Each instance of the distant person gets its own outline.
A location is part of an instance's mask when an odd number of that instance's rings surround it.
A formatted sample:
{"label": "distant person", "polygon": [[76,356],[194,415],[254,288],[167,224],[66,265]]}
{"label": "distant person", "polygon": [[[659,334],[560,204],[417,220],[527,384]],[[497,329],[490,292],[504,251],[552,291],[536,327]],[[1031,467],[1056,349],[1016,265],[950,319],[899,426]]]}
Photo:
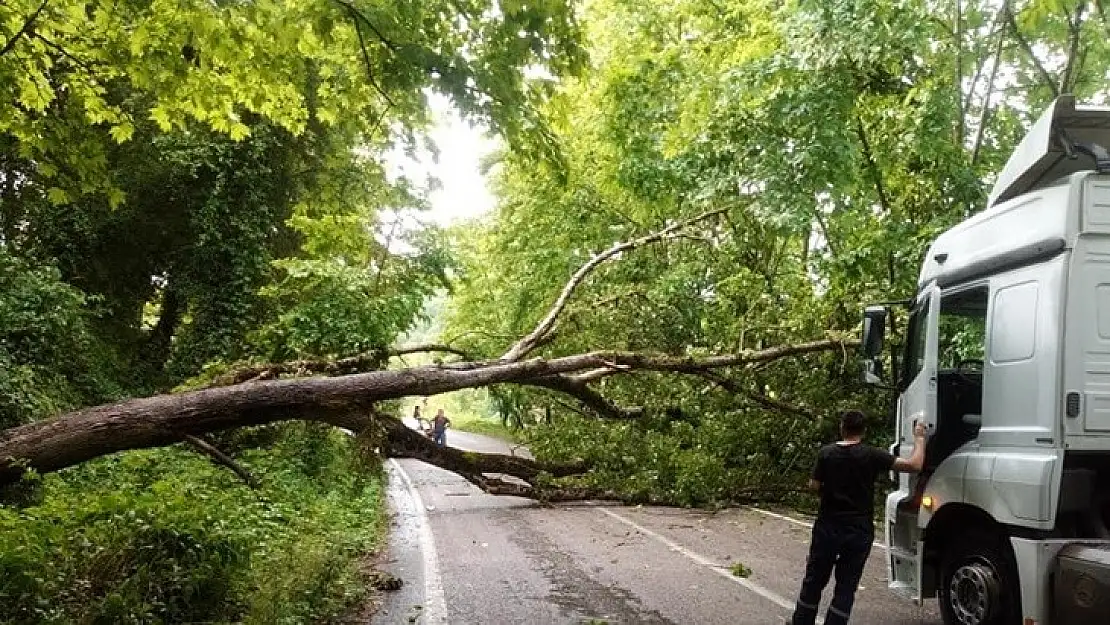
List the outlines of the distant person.
{"label": "distant person", "polygon": [[450,419],[446,417],[442,408],[439,408],[433,420],[433,430],[434,440],[437,445],[441,447],[445,447],[446,435],[446,428],[451,424]]}
{"label": "distant person", "polygon": [[413,418],[417,425],[417,429],[422,432],[426,431],[426,426],[425,421],[422,415],[420,405],[414,405],[413,410]]}
{"label": "distant person", "polygon": [[926,428],[921,422],[914,425],[914,447],[910,459],[897,458],[886,451],[861,443],[865,432],[865,418],[862,412],[852,410],[842,413],[840,423],[841,441],[820,448],[809,486],[820,494],[819,511],[812,530],[812,536],[805,574],[791,623],[795,625],[814,625],[823,591],[835,569],[836,588],[824,622],[828,625],[842,625],[848,623],[856,591],[874,539],[874,484],[876,477],[891,470],[902,472],[919,472],[924,462]]}

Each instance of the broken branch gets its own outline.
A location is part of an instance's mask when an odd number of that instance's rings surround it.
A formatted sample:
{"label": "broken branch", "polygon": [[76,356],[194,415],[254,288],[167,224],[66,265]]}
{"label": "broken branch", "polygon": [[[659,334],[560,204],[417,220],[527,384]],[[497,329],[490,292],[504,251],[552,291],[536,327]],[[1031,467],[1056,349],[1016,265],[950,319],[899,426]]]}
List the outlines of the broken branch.
{"label": "broken branch", "polygon": [[248,471],[240,465],[233,459],[225,454],[214,445],[199,436],[191,435],[188,434],[183,437],[186,443],[201,453],[209,457],[212,461],[229,469],[242,479],[250,488],[257,490],[260,486],[260,482]]}
{"label": "broken branch", "polygon": [[549,336],[556,324],[558,317],[567,304],[576,289],[594,269],[620,253],[645,245],[672,237],[683,228],[726,212],[726,208],[703,213],[693,218],[679,222],[653,233],[631,240],[616,244],[592,258],[575,272],[564,286],[562,291],[546,315],[532,331],[513,345],[500,359],[506,361],[517,361],[534,350],[543,339]]}

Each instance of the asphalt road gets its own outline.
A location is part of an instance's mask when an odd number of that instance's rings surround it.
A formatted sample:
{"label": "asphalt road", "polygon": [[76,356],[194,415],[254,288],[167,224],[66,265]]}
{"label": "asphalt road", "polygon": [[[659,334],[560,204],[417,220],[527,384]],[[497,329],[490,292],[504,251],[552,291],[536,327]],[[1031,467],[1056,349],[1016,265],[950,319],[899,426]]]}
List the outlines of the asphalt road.
{"label": "asphalt road", "polygon": [[[393,534],[385,568],[406,581],[403,590],[388,595],[372,623],[526,624],[567,623],[781,624],[789,615],[805,563],[809,534],[805,521],[754,509],[736,509],[713,513],[680,509],[579,504],[543,507],[529,500],[487,495],[456,475],[415,460],[390,461],[390,504],[394,512]],[[892,625],[941,625],[934,601],[920,608],[886,591],[884,552],[876,546],[856,599],[852,623]],[[506,443],[484,436],[448,431],[448,445],[470,450],[508,453]],[[734,576],[729,570],[738,561],[751,571],[747,579]]]}

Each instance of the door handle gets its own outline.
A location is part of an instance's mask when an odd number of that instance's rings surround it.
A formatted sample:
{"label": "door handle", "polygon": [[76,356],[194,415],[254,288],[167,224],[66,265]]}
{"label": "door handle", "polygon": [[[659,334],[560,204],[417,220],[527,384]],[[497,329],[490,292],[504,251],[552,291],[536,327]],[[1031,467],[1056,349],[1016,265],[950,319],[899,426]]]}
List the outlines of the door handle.
{"label": "door handle", "polygon": [[[900,440],[892,443],[888,449],[890,454],[896,458],[899,457]],[[897,472],[892,469],[889,473],[889,477],[892,483],[898,483],[898,476]]]}

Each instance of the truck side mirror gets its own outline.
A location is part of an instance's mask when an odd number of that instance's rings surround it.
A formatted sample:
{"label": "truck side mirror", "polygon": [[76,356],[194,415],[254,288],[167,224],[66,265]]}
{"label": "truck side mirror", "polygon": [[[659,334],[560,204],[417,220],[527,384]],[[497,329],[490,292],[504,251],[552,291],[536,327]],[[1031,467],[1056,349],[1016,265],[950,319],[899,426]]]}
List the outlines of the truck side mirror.
{"label": "truck side mirror", "polygon": [[861,348],[864,361],[864,381],[871,384],[876,384],[881,382],[880,374],[881,370],[880,358],[885,335],[885,326],[887,311],[883,306],[871,306],[866,309],[864,313]]}

